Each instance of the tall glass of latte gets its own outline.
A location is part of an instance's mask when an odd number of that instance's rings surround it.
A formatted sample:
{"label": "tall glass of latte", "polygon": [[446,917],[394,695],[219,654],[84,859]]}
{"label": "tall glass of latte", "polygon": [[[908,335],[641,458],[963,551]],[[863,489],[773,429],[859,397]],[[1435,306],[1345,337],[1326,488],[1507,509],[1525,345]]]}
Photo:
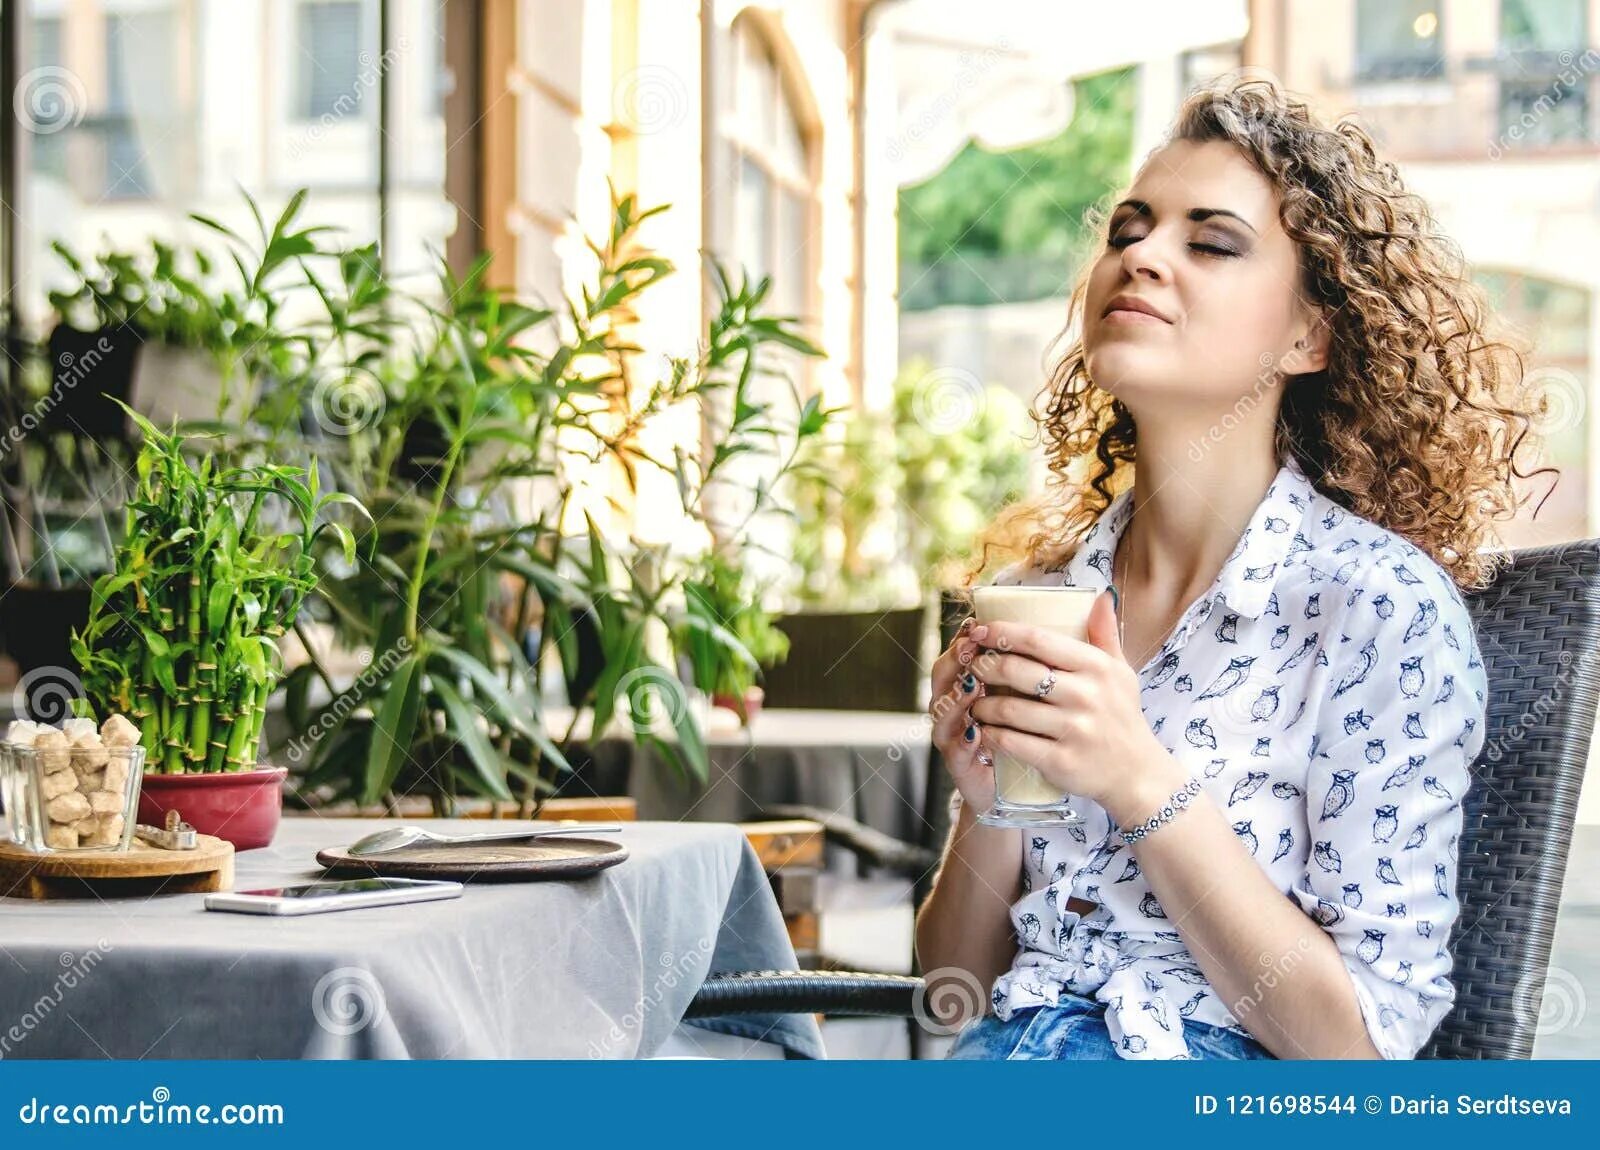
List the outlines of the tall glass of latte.
{"label": "tall glass of latte", "polygon": [[[1007,585],[974,587],[974,613],[977,623],[1016,622],[1056,631],[1078,640],[1086,640],[1088,617],[1099,592],[1094,588]],[[1069,796],[1045,780],[1032,766],[997,748],[992,748],[998,796],[992,809],[977,816],[980,822],[990,826],[1054,828],[1081,823],[1083,819],[1071,808]],[[1026,695],[1022,692],[993,684],[986,691],[990,696]],[[991,650],[980,649],[978,660]],[[977,674],[983,677],[980,665]]]}

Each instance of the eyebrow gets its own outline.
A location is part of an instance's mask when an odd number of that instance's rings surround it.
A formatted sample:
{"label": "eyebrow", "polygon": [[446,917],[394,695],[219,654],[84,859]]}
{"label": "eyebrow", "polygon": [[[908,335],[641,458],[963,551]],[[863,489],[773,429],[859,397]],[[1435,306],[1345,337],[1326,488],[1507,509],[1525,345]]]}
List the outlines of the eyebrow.
{"label": "eyebrow", "polygon": [[[1220,216],[1229,217],[1238,221],[1254,233],[1260,235],[1250,222],[1237,213],[1227,209],[1197,207],[1189,210],[1185,215],[1190,221],[1201,222],[1213,217]],[[1141,200],[1128,199],[1120,202],[1113,211],[1126,207],[1132,208],[1139,216],[1153,217],[1154,213],[1149,203]]]}

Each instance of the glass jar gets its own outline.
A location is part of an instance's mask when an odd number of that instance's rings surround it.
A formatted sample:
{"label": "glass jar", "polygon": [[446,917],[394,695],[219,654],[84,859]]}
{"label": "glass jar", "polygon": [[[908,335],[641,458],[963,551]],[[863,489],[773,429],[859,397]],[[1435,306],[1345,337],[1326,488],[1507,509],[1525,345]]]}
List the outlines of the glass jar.
{"label": "glass jar", "polygon": [[41,749],[21,744],[0,742],[0,781],[13,843],[36,852],[92,850],[127,851],[133,839],[145,754],[143,745],[121,747],[81,746]]}

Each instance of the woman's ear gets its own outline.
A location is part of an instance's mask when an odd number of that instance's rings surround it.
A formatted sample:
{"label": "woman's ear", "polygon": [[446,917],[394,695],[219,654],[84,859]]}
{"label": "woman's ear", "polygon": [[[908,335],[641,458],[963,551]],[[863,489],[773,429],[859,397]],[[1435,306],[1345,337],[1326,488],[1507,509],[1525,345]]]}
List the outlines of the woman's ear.
{"label": "woman's ear", "polygon": [[1319,309],[1309,314],[1291,351],[1284,358],[1281,366],[1285,375],[1312,374],[1326,370],[1331,340],[1331,328],[1324,313]]}

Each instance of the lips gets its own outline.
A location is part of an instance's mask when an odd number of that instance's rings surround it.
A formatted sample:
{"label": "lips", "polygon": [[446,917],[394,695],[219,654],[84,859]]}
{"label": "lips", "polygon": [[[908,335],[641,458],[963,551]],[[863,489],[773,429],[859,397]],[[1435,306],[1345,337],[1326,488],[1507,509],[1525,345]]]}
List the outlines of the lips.
{"label": "lips", "polygon": [[1110,300],[1102,315],[1102,319],[1116,312],[1132,312],[1142,314],[1170,324],[1170,318],[1152,304],[1139,297],[1128,295],[1117,295]]}

